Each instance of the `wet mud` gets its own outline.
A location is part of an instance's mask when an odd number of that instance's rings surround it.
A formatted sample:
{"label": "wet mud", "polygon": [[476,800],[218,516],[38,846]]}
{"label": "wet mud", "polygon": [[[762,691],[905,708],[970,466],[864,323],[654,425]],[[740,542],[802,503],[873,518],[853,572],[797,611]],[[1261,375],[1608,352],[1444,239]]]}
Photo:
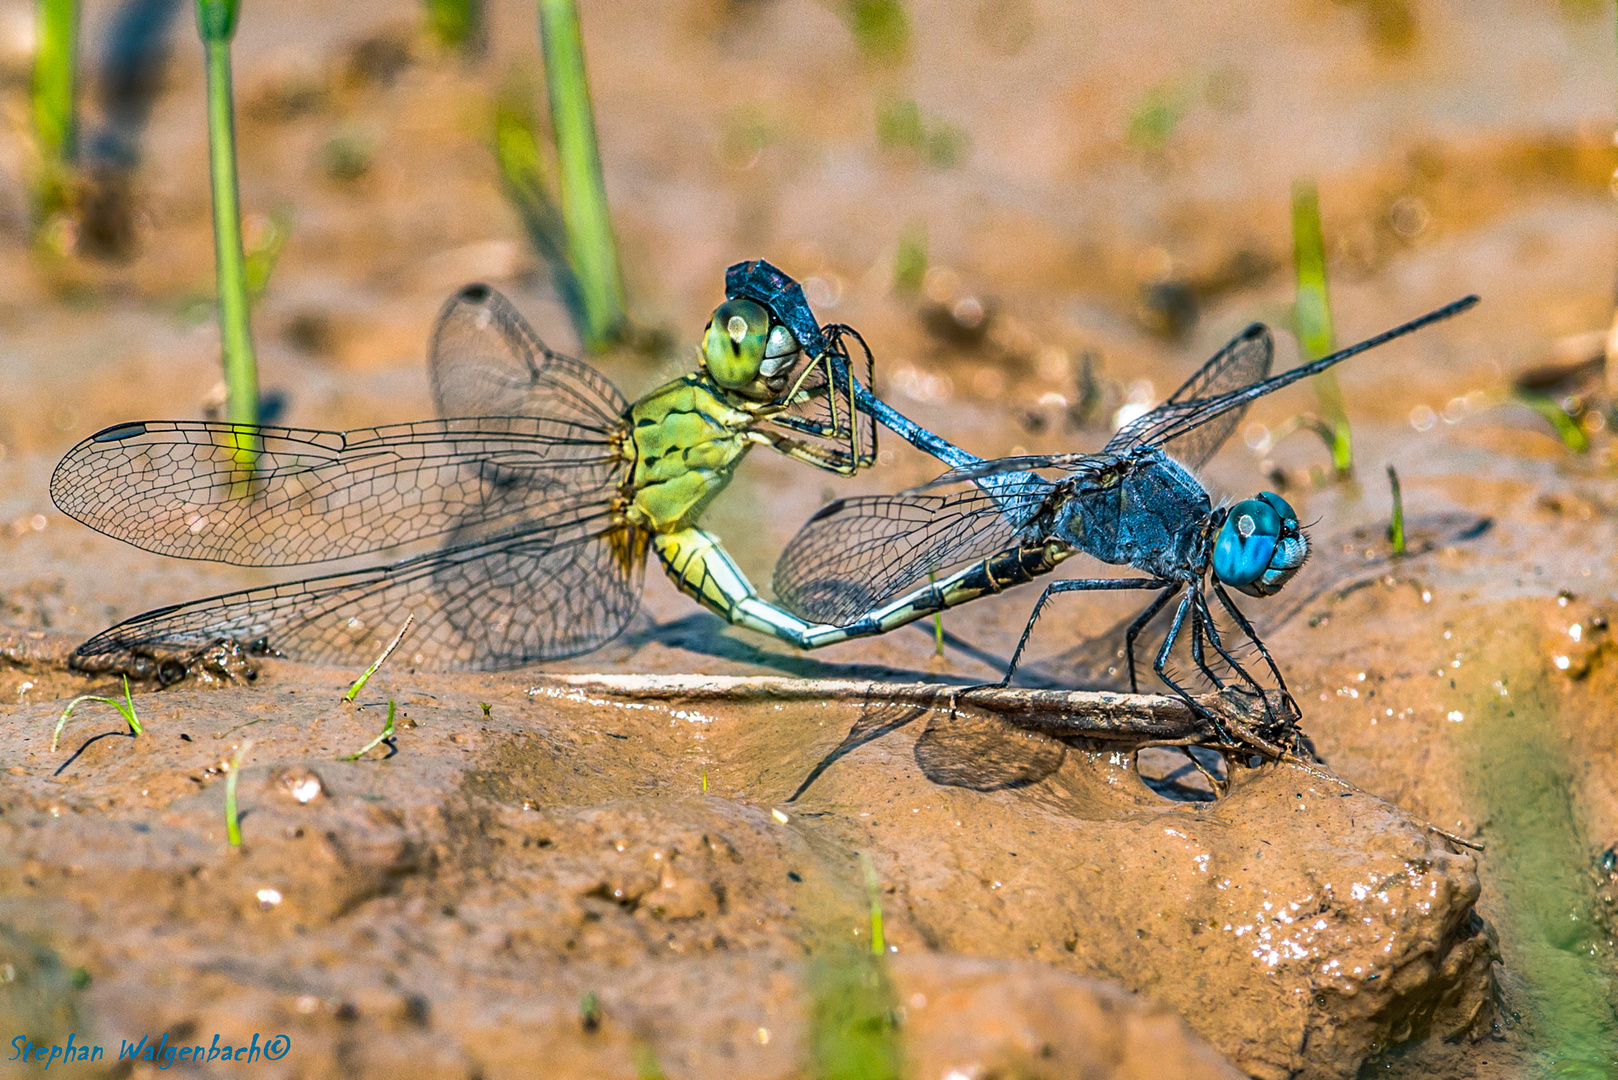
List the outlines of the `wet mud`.
{"label": "wet mud", "polygon": [[[51,729],[76,695],[122,696],[116,679],[66,669],[78,640],[146,608],[293,576],[149,557],[77,526],[48,502],[51,466],[80,437],[119,420],[201,416],[218,401],[200,68],[186,13],[177,18],[171,65],[140,108],[99,114],[136,161],[44,252],[28,236],[25,54],[0,34],[0,172],[0,754],[0,1015],[36,1039],[291,1039],[264,1075],[527,1076],[798,1076],[903,1074],[919,1077],[1618,1077],[1618,764],[1613,403],[1591,340],[1610,325],[1615,248],[1609,13],[1578,4],[1451,11],[1400,3],[1109,6],[908,4],[909,40],[897,56],[873,56],[835,4],[694,2],[583,5],[604,161],[639,336],[598,364],[631,398],[684,368],[730,261],[763,255],[807,282],[820,315],[858,326],[877,354],[877,388],[905,412],[980,454],[1098,449],[1119,406],[1159,399],[1250,319],[1289,324],[1291,180],[1318,179],[1339,340],[1354,340],[1473,291],[1477,310],[1340,368],[1357,453],[1355,477],[1334,482],[1312,437],[1267,438],[1316,401],[1302,386],[1262,402],[1202,477],[1216,498],[1279,490],[1310,526],[1313,557],[1283,594],[1244,605],[1287,675],[1319,767],[1106,746],[1019,727],[1001,715],[891,703],[638,700],[555,682],[554,674],[678,673],[972,683],[998,678],[1038,594],[1025,589],[947,613],[940,657],[930,624],[804,656],[718,623],[650,574],[641,614],[595,654],[520,672],[456,677],[414,669],[405,646],[351,706],[338,699],[356,673],[266,660],[133,687],[139,737],[106,705],[77,705],[54,752]],[[501,190],[486,139],[494,95],[538,71],[530,5],[490,3],[485,52],[466,60],[436,54],[398,4],[289,5],[245,13],[236,56],[248,238],[291,229],[254,321],[264,379],[290,424],[339,428],[429,415],[424,343],[443,298],[471,278],[498,283],[553,346],[574,346],[565,308]],[[830,497],[920,484],[938,468],[888,439],[877,468],[845,482],[757,452],[704,520],[758,583],[798,525]],[[1125,690],[1120,632],[1143,602],[1122,594],[1059,599],[1040,621],[1018,681],[1032,687]],[[1590,446],[1572,453],[1512,385],[1548,387],[1578,414]],[[1387,463],[1399,468],[1410,548],[1389,549]],[[226,842],[227,767],[239,750],[240,849]],[[930,272],[907,286],[898,254],[920,234]],[[378,735],[390,699],[400,717],[392,740],[342,762]],[[86,48],[106,44],[114,20],[91,14]]]}

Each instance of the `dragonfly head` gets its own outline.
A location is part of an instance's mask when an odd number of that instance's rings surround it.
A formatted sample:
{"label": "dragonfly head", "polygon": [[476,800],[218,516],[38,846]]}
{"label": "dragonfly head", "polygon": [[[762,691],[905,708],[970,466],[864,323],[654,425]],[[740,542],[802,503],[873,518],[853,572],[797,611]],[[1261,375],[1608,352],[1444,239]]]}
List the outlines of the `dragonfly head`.
{"label": "dragonfly head", "polygon": [[1301,531],[1296,513],[1284,499],[1269,491],[1230,507],[1215,544],[1212,561],[1215,578],[1249,595],[1260,597],[1272,595],[1283,587],[1296,573],[1308,557],[1308,539]]}
{"label": "dragonfly head", "polygon": [[773,397],[785,388],[787,379],[801,354],[799,342],[786,325],[773,319],[768,309],[752,300],[738,298],[727,300],[716,308],[705,331],[703,343],[703,361],[717,383],[723,387],[766,400]]}

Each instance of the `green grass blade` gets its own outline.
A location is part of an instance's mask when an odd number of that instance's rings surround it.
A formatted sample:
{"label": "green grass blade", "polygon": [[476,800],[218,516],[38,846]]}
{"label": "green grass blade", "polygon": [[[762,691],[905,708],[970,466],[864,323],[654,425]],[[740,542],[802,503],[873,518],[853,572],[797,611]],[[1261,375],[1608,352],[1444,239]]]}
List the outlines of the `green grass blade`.
{"label": "green grass blade", "polygon": [[[227,398],[226,417],[232,423],[253,424],[258,422],[258,388],[256,359],[249,323],[249,294],[243,242],[236,160],[230,47],[239,6],[234,0],[197,0],[197,21],[205,52],[210,161],[218,293],[218,310]],[[252,463],[251,450],[240,446],[238,454],[249,468]]]}
{"label": "green grass blade", "polygon": [[603,179],[577,9],[574,0],[539,0],[539,21],[561,190],[561,204],[569,261],[580,295],[585,346],[595,352],[611,344],[623,332],[625,300]]}
{"label": "green grass blade", "polygon": [[105,704],[115,708],[125,719],[131,730],[131,734],[138,736],[144,733],[144,729],[136,714],[127,677],[123,677],[124,698],[122,702],[116,699],[91,695],[82,695],[71,700],[60,716],[53,731],[51,751],[55,752],[59,744],[59,738],[68,719],[77,705],[87,701]]}
{"label": "green grass blade", "polygon": [[811,965],[811,995],[809,1029],[810,1076],[818,1080],[898,1080],[903,1074],[900,1048],[894,1022],[894,993],[882,960],[868,953],[839,947],[833,956],[820,956]]}
{"label": "green grass blade", "polygon": [[[352,703],[360,691],[397,648],[414,623],[413,611],[407,617],[399,631],[377,658],[350,687],[342,700]],[[489,706],[484,705],[485,716],[488,716]]]}
{"label": "green grass blade", "polygon": [[894,262],[894,287],[899,294],[914,295],[920,291],[924,283],[929,261],[928,234],[925,224],[919,222],[914,224],[900,236]]}
{"label": "green grass blade", "polygon": [[356,761],[374,748],[392,737],[395,732],[395,720],[396,706],[394,700],[389,700],[385,726],[379,735],[355,753],[338,758],[339,761]]}
{"label": "green grass blade", "polygon": [[1519,389],[1515,395],[1520,402],[1533,410],[1551,424],[1558,437],[1572,453],[1585,453],[1589,447],[1588,437],[1578,422],[1555,400],[1546,394]]}
{"label": "green grass blade", "polygon": [[453,50],[466,48],[474,42],[481,17],[479,0],[426,0],[426,20],[429,33],[442,49]]}
{"label": "green grass blade", "polygon": [[[1294,183],[1292,197],[1292,221],[1295,251],[1296,295],[1294,310],[1295,330],[1306,360],[1315,360],[1335,351],[1335,336],[1327,286],[1323,235],[1320,218],[1318,191],[1313,181],[1302,180]],[[1330,449],[1334,471],[1339,478],[1347,477],[1353,470],[1351,433],[1340,387],[1335,371],[1327,371],[1313,379],[1324,425],[1331,431]]]}
{"label": "green grass blade", "polygon": [[[935,656],[941,658],[944,654],[944,634],[941,616],[941,612],[935,612],[932,618],[934,634]],[[936,573],[928,572],[929,583],[936,584]]]}
{"label": "green grass blade", "polygon": [[231,847],[240,847],[241,843],[237,798],[237,781],[243,762],[254,742],[248,738],[242,743],[233,756],[226,780],[225,809],[227,840]]}
{"label": "green grass blade", "polygon": [[861,853],[860,860],[863,871],[870,915],[871,952],[873,956],[885,956],[886,948],[883,930],[883,917],[880,899],[880,882],[872,863],[867,854]]}
{"label": "green grass blade", "polygon": [[76,129],[75,96],[78,9],[77,0],[36,0],[35,11],[36,40],[32,89],[32,121],[39,159],[34,185],[35,226],[67,206],[71,165],[76,156]]}
{"label": "green grass blade", "polygon": [[495,155],[505,194],[519,214],[531,242],[551,268],[558,287],[583,336],[584,314],[573,272],[567,258],[567,236],[561,213],[551,194],[549,174],[541,142],[538,121],[531,106],[531,87],[515,76],[508,80],[495,102],[494,121]]}
{"label": "green grass blade", "polygon": [[1393,555],[1399,556],[1406,552],[1406,541],[1400,481],[1393,465],[1389,464],[1387,468],[1391,491],[1392,505],[1388,534]]}

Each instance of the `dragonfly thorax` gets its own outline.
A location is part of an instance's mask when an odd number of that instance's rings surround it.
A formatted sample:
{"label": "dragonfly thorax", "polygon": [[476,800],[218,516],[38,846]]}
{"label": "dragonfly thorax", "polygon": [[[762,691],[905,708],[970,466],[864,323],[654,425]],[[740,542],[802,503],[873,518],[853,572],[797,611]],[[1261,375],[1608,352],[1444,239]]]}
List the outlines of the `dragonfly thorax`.
{"label": "dragonfly thorax", "polygon": [[1060,501],[1052,531],[1053,537],[1110,564],[1133,566],[1157,577],[1179,579],[1199,573],[1206,564],[1204,528],[1212,509],[1207,493],[1187,469],[1152,446],[1107,462],[1107,467],[1074,478],[1070,497]]}

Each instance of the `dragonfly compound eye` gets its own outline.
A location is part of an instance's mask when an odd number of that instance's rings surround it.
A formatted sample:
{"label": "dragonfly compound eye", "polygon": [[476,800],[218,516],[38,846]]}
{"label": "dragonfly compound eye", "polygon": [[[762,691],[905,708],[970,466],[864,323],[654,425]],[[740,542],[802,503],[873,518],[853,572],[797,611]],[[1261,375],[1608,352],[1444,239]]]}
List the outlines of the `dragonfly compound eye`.
{"label": "dragonfly compound eye", "polygon": [[1295,511],[1278,495],[1266,491],[1255,498],[1241,502],[1231,508],[1217,540],[1213,556],[1214,573],[1219,580],[1249,595],[1262,597],[1274,594],[1297,572],[1307,557],[1307,540],[1301,533]]}
{"label": "dragonfly compound eye", "polygon": [[720,305],[715,311],[705,331],[703,343],[703,359],[716,382],[730,390],[748,386],[758,377],[765,354],[766,337],[770,327],[769,314],[763,306],[747,299],[731,299]]}

